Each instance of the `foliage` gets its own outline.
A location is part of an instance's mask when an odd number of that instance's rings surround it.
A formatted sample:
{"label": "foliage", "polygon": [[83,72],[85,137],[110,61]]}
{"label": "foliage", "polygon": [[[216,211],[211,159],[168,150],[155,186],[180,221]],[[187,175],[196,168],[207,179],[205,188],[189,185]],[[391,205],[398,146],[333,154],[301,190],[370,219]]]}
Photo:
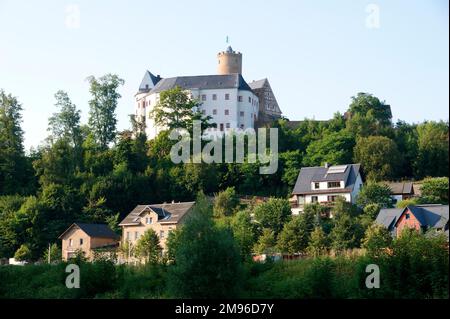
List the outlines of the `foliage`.
{"label": "foliage", "polygon": [[236,194],[234,187],[229,187],[215,195],[214,204],[214,212],[215,216],[227,216],[232,215],[239,203],[239,200]]}
{"label": "foliage", "polygon": [[156,264],[161,259],[162,249],[160,245],[159,237],[153,229],[148,229],[139,239],[136,245],[135,250],[135,254],[139,257],[144,259],[147,263]]}
{"label": "foliage", "polygon": [[267,228],[273,231],[276,237],[281,230],[282,230],[284,223],[291,219],[291,211],[290,206],[288,201],[284,199],[271,198],[266,202],[262,203],[255,207],[254,211],[255,217],[259,225],[263,228]]}
{"label": "foliage", "polygon": [[357,197],[357,204],[362,207],[366,208],[365,207],[372,204],[376,204],[382,208],[388,208],[393,207],[394,202],[391,196],[391,190],[387,184],[369,182],[364,185],[359,193]]}
{"label": "foliage", "polygon": [[421,188],[421,197],[422,197],[429,202],[434,202],[444,204],[449,204],[449,181],[448,177],[442,177],[440,178],[428,178],[423,181]]}
{"label": "foliage", "polygon": [[276,250],[276,243],[277,245],[275,234],[273,230],[266,228],[264,228],[253,248],[253,251],[257,254],[271,254],[275,252]]}
{"label": "foliage", "polygon": [[30,250],[28,246],[24,244],[22,245],[21,245],[19,249],[15,252],[14,257],[17,261],[28,261],[31,259],[32,255]]}
{"label": "foliage", "polygon": [[62,255],[61,248],[55,243],[48,248],[50,249],[45,250],[43,255],[42,258],[44,262],[46,262],[50,261],[50,263],[60,262],[62,258]]}
{"label": "foliage", "polygon": [[249,212],[244,210],[236,213],[233,217],[231,223],[231,227],[235,240],[240,248],[241,256],[244,260],[251,256],[252,250],[257,238],[257,232],[256,225],[252,222],[251,217]]}
{"label": "foliage", "polygon": [[174,254],[175,263],[169,272],[168,285],[170,293],[176,297],[189,298],[218,298],[238,296],[241,282],[242,268],[239,250],[230,231],[214,225],[212,218],[212,209],[208,201],[203,195],[199,195],[195,207],[177,236],[177,242]]}
{"label": "foliage", "polygon": [[362,247],[366,249],[368,254],[371,256],[378,257],[382,253],[388,248],[389,248],[392,241],[392,236],[389,232],[384,226],[373,223],[366,231],[364,237],[362,241]]}
{"label": "foliage", "polygon": [[367,179],[375,181],[390,180],[397,176],[398,168],[402,166],[403,161],[402,157],[394,141],[384,136],[371,136],[367,137],[362,137],[358,138],[354,150],[354,158],[355,162],[360,163],[367,173]]}
{"label": "foliage", "polygon": [[290,221],[285,224],[283,229],[278,236],[277,241],[278,249],[283,253],[292,254],[296,253],[305,252],[307,247],[310,240],[311,232],[313,231],[315,219],[315,215],[312,213],[305,212],[296,217],[295,217]]}
{"label": "foliage", "polygon": [[104,149],[115,139],[116,133],[116,127],[117,121],[115,111],[119,100],[122,96],[116,91],[120,86],[124,84],[124,80],[113,74],[108,74],[97,79],[93,75],[88,78],[90,86],[90,91],[92,98],[89,102],[90,109],[89,114],[89,126],[94,139],[98,144],[98,145]]}
{"label": "foliage", "polygon": [[310,240],[307,248],[307,252],[311,255],[315,257],[322,255],[326,253],[328,249],[328,240],[325,233],[322,228],[323,227],[318,226],[317,225],[311,233]]}

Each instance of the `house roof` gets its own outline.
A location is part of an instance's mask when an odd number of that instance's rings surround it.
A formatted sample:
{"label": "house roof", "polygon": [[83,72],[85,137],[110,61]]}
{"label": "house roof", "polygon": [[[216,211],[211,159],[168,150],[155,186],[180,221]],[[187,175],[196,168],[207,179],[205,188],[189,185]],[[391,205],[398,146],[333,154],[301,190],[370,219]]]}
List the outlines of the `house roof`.
{"label": "house roof", "polygon": [[157,83],[155,87],[149,93],[157,93],[174,88],[178,86],[184,89],[220,89],[235,88],[242,90],[253,91],[244,79],[241,74],[235,73],[236,74],[216,75],[186,76],[182,76],[163,79]]}
{"label": "house roof", "polygon": [[153,75],[150,71],[147,70],[145,73],[143,78],[139,87],[138,93],[144,93],[148,92],[152,89],[153,89],[156,84],[161,80],[161,78],[158,74],[158,76]]}
{"label": "house roof", "polygon": [[170,203],[142,205],[137,205],[122,221],[118,226],[136,225],[140,225],[140,216],[145,212],[151,211],[155,212],[158,216],[158,222],[162,224],[171,224],[178,223],[181,218],[192,208],[195,202],[182,202],[178,203]]}
{"label": "house roof", "polygon": [[263,88],[267,80],[267,78],[263,78],[265,79],[262,79],[255,81],[250,82],[249,85],[252,90]]}
{"label": "house roof", "polygon": [[74,223],[62,233],[59,237],[59,239],[62,239],[66,233],[70,230],[75,227],[77,227],[87,234],[88,236],[96,238],[111,238],[115,239],[119,237],[115,232],[110,229],[108,225],[104,224],[98,224],[78,223]]}
{"label": "house roof", "polygon": [[407,182],[387,182],[384,184],[388,185],[391,190],[392,195],[410,195],[414,194],[414,190],[413,183],[409,181],[405,181]]}
{"label": "house roof", "polygon": [[392,230],[392,229],[396,223],[403,212],[405,208],[384,208],[383,210],[382,208],[376,218],[375,222],[379,224],[383,225],[390,230]]}
{"label": "house roof", "polygon": [[381,209],[376,219],[376,222],[383,225],[389,229],[392,229],[397,223],[401,215],[408,209],[416,218],[419,222],[421,226],[426,226],[434,228],[444,228],[448,222],[449,216],[449,205],[440,205],[428,204],[426,205],[408,206],[404,208]]}
{"label": "house roof", "polygon": [[[301,169],[294,187],[293,194],[313,194],[346,192],[350,192],[353,190],[360,168],[360,164],[347,164],[344,171],[336,173],[331,173],[330,168],[334,167],[303,167]],[[340,189],[326,190],[314,190],[310,187],[312,182],[327,182],[330,181],[344,181],[345,187]]]}

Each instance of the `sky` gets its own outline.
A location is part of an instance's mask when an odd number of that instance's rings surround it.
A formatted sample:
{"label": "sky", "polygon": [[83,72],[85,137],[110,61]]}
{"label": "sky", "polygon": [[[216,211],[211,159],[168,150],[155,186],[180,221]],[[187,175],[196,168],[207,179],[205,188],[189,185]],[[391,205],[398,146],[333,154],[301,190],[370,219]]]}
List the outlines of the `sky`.
{"label": "sky", "polygon": [[134,96],[146,69],[163,77],[216,74],[217,61],[216,54],[227,47],[226,38],[234,49],[243,53],[243,76],[249,82],[263,78],[268,78],[284,116],[292,120],[300,120],[305,118],[330,119],[337,110],[343,113],[358,92],[369,92],[391,105],[394,120],[401,119],[412,123],[427,120],[449,120],[449,15],[448,0],[388,0],[384,1],[345,0],[265,1],[261,0],[119,1],[104,0],[40,1],[20,1],[0,0],[0,88],[17,97],[23,107],[23,124],[26,149],[37,146],[46,138],[48,118],[56,111],[54,93],[63,89],[82,112],[82,122],[87,123],[90,95],[87,77],[115,73],[126,81],[119,91],[122,96],[117,109],[118,130],[129,128],[129,114],[134,113]]}

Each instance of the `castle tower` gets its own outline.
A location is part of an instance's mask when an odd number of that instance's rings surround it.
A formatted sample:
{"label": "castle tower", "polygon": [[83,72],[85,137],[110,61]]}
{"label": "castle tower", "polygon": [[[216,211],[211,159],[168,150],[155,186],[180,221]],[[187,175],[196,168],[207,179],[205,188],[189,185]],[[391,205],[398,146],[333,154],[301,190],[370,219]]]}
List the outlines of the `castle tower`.
{"label": "castle tower", "polygon": [[239,52],[235,52],[229,45],[226,51],[219,52],[217,56],[218,58],[218,74],[221,75],[236,73],[242,74],[242,54]]}

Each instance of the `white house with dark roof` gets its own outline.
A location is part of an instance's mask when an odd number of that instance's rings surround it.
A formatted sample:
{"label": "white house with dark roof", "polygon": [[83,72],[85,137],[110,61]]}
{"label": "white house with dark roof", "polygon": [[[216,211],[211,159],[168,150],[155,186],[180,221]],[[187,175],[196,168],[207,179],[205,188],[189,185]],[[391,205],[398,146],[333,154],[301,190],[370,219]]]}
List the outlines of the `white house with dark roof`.
{"label": "white house with dark roof", "polygon": [[254,128],[259,115],[263,114],[260,109],[260,97],[265,95],[264,104],[271,108],[268,111],[273,119],[282,115],[267,79],[256,81],[252,87],[246,82],[242,75],[242,54],[228,47],[226,51],[218,53],[218,75],[181,76],[162,79],[147,70],[135,96],[135,115],[137,120],[145,123],[145,131],[149,139],[155,138],[164,127],[158,127],[150,116],[150,112],[157,103],[161,92],[172,88],[179,87],[189,92],[190,96],[200,102],[199,110],[212,118],[211,122],[216,124],[216,128],[210,128],[208,134],[213,135],[220,135],[231,130],[243,130]]}
{"label": "white house with dark roof", "polygon": [[360,172],[360,164],[352,164],[332,166],[327,165],[319,167],[302,167],[293,190],[291,200],[292,214],[298,214],[304,211],[304,205],[312,203],[328,204],[332,204],[337,198],[342,197],[348,202],[355,203],[357,195],[363,185],[363,181]]}

